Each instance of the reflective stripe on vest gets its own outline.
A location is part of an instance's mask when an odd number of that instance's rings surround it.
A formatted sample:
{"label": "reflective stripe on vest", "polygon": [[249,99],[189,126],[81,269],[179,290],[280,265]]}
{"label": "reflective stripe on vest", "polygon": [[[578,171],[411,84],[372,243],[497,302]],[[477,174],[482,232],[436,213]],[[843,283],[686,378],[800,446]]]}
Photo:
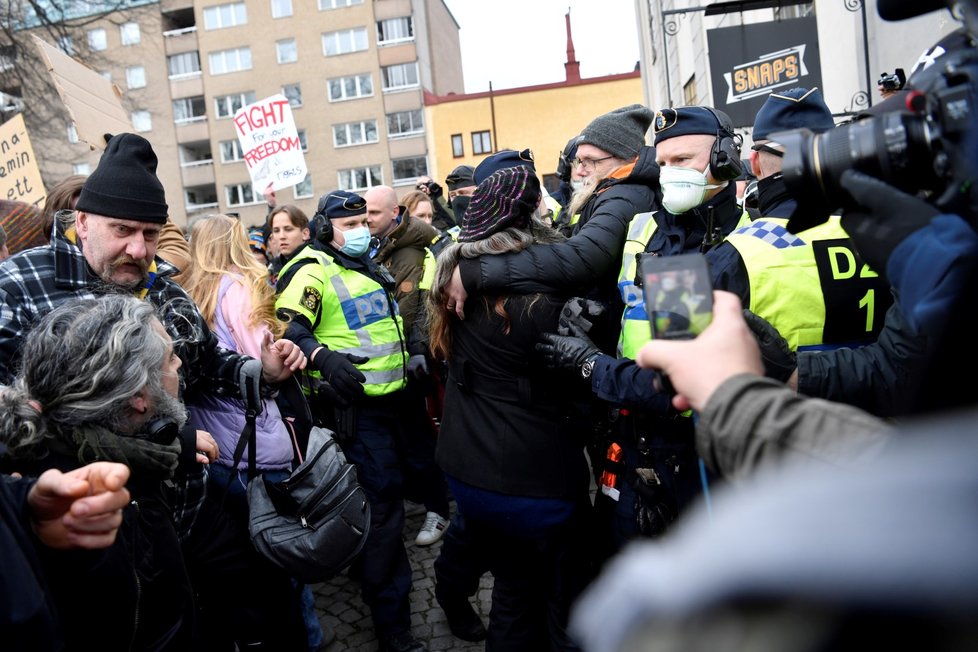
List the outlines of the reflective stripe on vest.
{"label": "reflective stripe on vest", "polygon": [[622,327],[617,349],[617,357],[635,359],[638,349],[651,339],[651,329],[645,307],[642,289],[635,285],[637,255],[643,253],[647,244],[657,228],[653,212],[638,213],[630,223],[623,249],[622,264],[618,281],[618,288],[625,306],[621,322]]}
{"label": "reflective stripe on vest", "polygon": [[[367,396],[380,396],[402,389],[406,384],[405,368],[407,355],[403,342],[404,323],[397,311],[397,305],[378,282],[363,274],[344,268],[322,252],[309,249],[284,267],[282,273],[299,258],[314,257],[320,262],[319,266],[307,265],[296,272],[289,284],[276,299],[276,308],[288,308],[308,316],[313,306],[307,299],[315,292],[321,294],[317,308],[319,319],[313,333],[317,341],[334,351],[368,357],[368,362],[356,366],[366,377],[364,388]],[[321,377],[318,371],[307,370],[313,378]]]}
{"label": "reflective stripe on vest", "polygon": [[731,233],[726,240],[740,252],[749,277],[750,295],[750,310],[767,320],[780,332],[793,350],[819,349],[828,346],[854,346],[873,341],[881,328],[885,313],[892,301],[888,285],[858,257],[848,236],[842,227],[838,216],[832,216],[824,223],[794,235],[786,230],[787,219],[761,218]]}

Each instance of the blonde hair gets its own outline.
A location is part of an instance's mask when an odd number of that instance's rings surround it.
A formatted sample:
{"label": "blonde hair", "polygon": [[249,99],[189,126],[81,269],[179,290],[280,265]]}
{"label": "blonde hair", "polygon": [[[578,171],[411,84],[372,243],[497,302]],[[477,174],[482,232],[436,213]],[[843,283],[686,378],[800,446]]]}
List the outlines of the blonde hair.
{"label": "blonde hair", "polygon": [[222,214],[214,214],[200,219],[191,228],[190,251],[193,262],[182,285],[193,299],[209,325],[214,327],[218,293],[222,276],[227,273],[237,273],[244,277],[244,285],[249,288],[252,307],[247,323],[252,326],[267,325],[277,340],[284,332],[286,325],[275,318],[275,291],[269,284],[268,270],[251,253],[246,229],[239,220]]}

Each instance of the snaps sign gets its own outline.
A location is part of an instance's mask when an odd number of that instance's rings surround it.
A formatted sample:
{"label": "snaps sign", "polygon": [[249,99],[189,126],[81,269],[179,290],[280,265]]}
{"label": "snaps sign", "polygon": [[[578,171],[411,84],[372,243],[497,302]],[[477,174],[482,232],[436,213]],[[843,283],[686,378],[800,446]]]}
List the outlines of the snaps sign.
{"label": "snaps sign", "polygon": [[247,166],[256,196],[270,185],[277,190],[296,185],[305,179],[307,170],[298,133],[288,100],[285,96],[278,94],[241,108],[235,113],[233,120],[244,160]]}
{"label": "snaps sign", "polygon": [[756,113],[771,92],[796,86],[822,87],[816,21],[814,17],[715,29],[707,32],[710,61],[713,75],[713,91],[716,107],[727,113],[738,127],[752,126]]}

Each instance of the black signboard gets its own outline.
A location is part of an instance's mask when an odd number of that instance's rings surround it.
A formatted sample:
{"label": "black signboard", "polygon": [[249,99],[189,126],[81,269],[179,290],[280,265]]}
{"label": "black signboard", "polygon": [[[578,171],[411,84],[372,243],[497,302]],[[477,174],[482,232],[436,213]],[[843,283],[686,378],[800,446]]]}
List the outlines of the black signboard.
{"label": "black signboard", "polygon": [[809,88],[822,86],[816,20],[815,16],[802,18],[708,30],[707,34],[713,86],[714,106],[728,114],[737,127],[752,126],[756,114],[770,93],[798,86]]}

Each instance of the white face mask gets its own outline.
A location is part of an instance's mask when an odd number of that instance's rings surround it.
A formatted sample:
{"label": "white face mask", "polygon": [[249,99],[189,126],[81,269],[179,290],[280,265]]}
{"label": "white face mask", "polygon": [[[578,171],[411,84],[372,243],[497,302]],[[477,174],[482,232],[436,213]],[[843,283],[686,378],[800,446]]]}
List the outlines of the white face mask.
{"label": "white face mask", "polygon": [[576,192],[577,191],[581,190],[584,186],[584,182],[580,180],[572,180],[571,183],[572,190]]}
{"label": "white face mask", "polygon": [[679,215],[701,204],[708,190],[719,188],[726,184],[715,185],[708,183],[705,172],[690,168],[671,166],[664,166],[660,168],[659,177],[660,185],[663,192],[663,207],[672,214]]}

